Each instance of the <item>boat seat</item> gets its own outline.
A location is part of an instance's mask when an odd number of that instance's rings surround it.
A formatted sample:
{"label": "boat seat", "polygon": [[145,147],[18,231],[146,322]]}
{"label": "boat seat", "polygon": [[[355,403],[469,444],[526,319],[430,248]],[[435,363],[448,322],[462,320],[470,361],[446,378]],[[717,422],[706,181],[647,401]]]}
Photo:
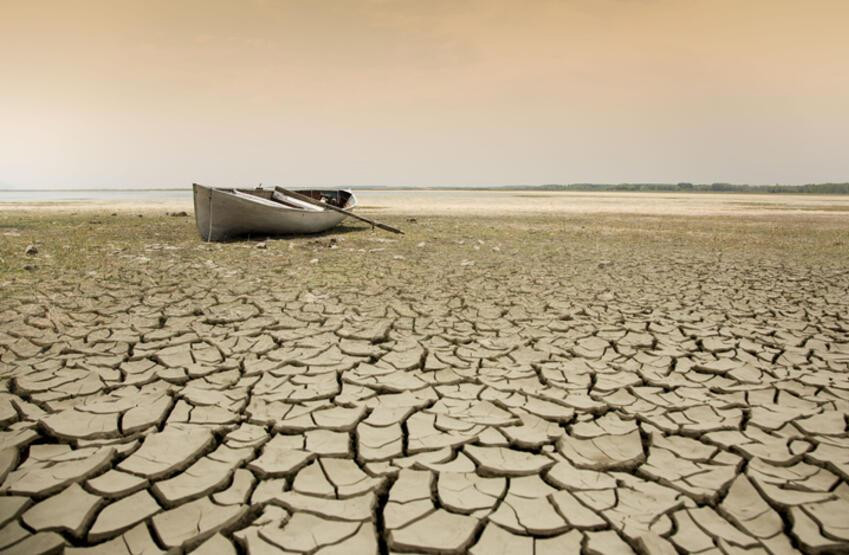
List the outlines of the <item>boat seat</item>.
{"label": "boat seat", "polygon": [[319,212],[325,210],[322,208],[317,206],[283,194],[277,191],[273,191],[272,197],[275,201],[297,208]]}
{"label": "boat seat", "polygon": [[280,207],[280,204],[269,199],[250,194],[237,190],[233,190],[231,193],[238,197],[255,203],[278,208]]}
{"label": "boat seat", "polygon": [[279,199],[277,198],[278,192],[273,194],[274,200],[268,199],[247,193],[234,189],[233,194],[238,197],[259,204],[271,207],[278,208],[284,207],[319,212],[323,210],[321,208],[283,196]]}

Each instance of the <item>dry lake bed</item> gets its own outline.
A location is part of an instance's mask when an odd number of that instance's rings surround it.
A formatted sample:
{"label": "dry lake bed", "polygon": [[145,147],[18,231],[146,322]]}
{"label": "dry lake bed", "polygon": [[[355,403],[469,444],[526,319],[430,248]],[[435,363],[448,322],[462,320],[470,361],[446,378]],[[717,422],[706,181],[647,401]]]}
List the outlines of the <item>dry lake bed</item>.
{"label": "dry lake bed", "polygon": [[632,553],[810,553],[849,550],[849,200],[756,195],[523,195],[441,198],[423,193],[418,202],[364,196],[363,212],[405,229],[401,238],[353,222],[321,236],[204,244],[199,241],[192,216],[168,216],[161,205],[4,206],[0,213],[0,550],[21,553],[53,552],[123,554],[197,550],[201,553]]}

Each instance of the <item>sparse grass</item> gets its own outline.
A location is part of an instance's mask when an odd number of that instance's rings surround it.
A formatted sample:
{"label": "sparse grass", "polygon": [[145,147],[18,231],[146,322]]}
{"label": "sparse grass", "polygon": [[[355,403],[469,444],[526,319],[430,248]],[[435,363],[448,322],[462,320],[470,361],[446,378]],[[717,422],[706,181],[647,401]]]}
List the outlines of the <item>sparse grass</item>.
{"label": "sparse grass", "polygon": [[765,202],[737,202],[732,204],[736,206],[762,209],[786,211],[821,212],[849,212],[849,206],[837,205],[812,205],[790,204],[789,205]]}
{"label": "sparse grass", "polygon": [[[362,284],[383,274],[414,283],[430,279],[433,268],[462,270],[471,276],[498,273],[547,271],[556,274],[561,267],[578,266],[591,271],[600,260],[621,263],[680,257],[698,262],[724,257],[747,263],[794,264],[813,268],[846,267],[849,262],[849,220],[829,216],[711,217],[675,217],[612,215],[480,217],[417,217],[415,222],[388,213],[380,218],[407,231],[403,237],[388,234],[353,221],[321,236],[278,238],[268,241],[266,249],[255,248],[261,238],[208,245],[198,238],[192,217],[95,213],[65,214],[37,212],[0,212],[0,283],[4,296],[75,279],[120,280],[129,272],[171,272],[179,275],[187,268],[212,264],[231,272],[234,279],[280,279],[292,283],[340,285]],[[34,257],[23,254],[28,244],[35,244],[39,251]]]}

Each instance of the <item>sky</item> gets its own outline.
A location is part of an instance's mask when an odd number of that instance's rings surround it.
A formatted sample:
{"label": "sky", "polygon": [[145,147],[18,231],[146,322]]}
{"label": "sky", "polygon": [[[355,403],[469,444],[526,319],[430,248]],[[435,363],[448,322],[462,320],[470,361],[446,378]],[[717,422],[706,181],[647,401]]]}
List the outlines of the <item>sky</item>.
{"label": "sky", "polygon": [[380,186],[466,186],[591,182],[798,183],[849,181],[849,2],[843,0],[67,0],[0,0],[0,187],[183,187],[195,181],[211,185]]}

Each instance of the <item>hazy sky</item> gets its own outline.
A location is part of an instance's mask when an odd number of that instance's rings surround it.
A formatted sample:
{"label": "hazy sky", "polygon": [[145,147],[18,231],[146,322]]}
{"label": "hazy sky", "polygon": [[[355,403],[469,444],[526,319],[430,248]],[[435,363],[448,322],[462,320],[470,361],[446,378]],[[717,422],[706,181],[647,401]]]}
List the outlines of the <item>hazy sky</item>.
{"label": "hazy sky", "polygon": [[849,0],[358,0],[232,1],[197,0],[95,1],[0,0],[0,186],[66,187],[79,186],[188,186],[193,180],[210,184],[375,185],[460,185],[662,181],[788,183],[849,180]]}

